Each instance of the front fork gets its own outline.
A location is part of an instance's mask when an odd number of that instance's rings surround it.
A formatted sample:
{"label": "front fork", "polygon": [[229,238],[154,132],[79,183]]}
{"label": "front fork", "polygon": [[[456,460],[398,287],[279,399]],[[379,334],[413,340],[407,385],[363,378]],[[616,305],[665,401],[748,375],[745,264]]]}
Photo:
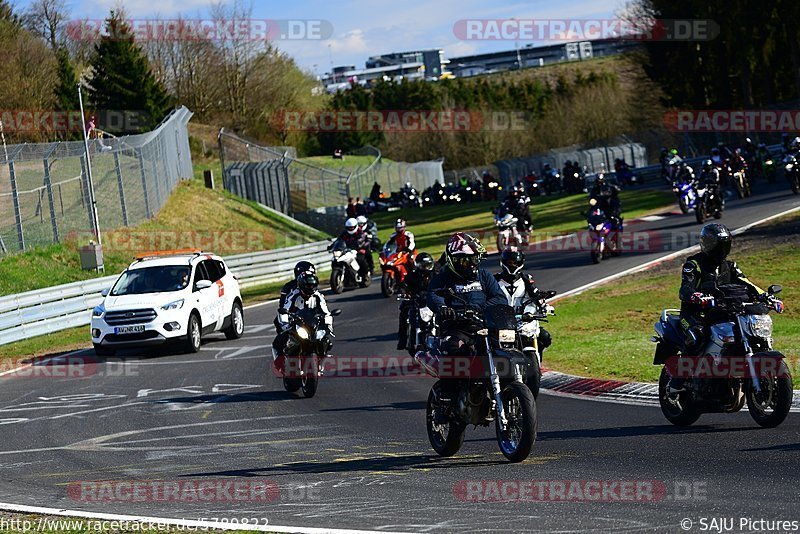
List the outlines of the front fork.
{"label": "front fork", "polygon": [[743,316],[737,316],[737,322],[742,339],[742,343],[747,360],[753,386],[755,392],[760,394],[761,392],[760,378],[759,378],[755,363],[752,357],[753,353],[752,349],[747,339],[746,330],[744,322],[745,320]]}
{"label": "front fork", "polygon": [[[484,337],[487,353],[487,359],[489,363],[489,369],[492,388],[492,392],[495,398],[497,415],[503,430],[505,430],[508,424],[504,409],[502,397],[502,392],[499,378],[495,364],[493,359],[492,352],[488,337]],[[521,375],[519,379],[521,382]]]}

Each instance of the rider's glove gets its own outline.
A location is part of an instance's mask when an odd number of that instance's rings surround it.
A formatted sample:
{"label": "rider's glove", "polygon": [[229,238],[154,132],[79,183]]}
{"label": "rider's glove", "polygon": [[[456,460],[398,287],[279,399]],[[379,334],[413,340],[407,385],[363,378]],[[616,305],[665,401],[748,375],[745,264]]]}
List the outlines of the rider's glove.
{"label": "rider's glove", "polygon": [[699,306],[703,309],[714,307],[715,303],[714,297],[700,292],[696,292],[691,295],[690,300],[691,303]]}
{"label": "rider's glove", "polygon": [[442,306],[439,311],[439,316],[440,320],[445,321],[450,321],[455,320],[457,316],[455,311],[451,308],[446,306]]}
{"label": "rider's glove", "polygon": [[783,313],[785,309],[784,305],[782,301],[776,298],[772,298],[772,304],[773,308],[777,313],[781,314]]}

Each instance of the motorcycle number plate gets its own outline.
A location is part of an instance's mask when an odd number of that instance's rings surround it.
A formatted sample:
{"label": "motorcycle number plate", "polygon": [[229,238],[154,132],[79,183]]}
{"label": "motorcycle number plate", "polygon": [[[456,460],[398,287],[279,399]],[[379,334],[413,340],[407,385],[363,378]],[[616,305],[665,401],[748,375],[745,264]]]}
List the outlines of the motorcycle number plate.
{"label": "motorcycle number plate", "polygon": [[500,343],[513,343],[516,338],[516,331],[508,329],[504,329],[498,331],[499,339]]}

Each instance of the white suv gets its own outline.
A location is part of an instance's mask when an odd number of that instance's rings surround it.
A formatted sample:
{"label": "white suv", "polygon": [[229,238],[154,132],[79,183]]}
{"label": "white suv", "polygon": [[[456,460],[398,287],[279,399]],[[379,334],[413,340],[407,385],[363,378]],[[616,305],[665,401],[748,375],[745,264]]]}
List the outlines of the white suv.
{"label": "white suv", "polygon": [[111,288],[103,291],[104,301],[92,311],[91,338],[97,355],[113,355],[115,349],[161,344],[170,341],[182,342],[186,352],[198,352],[202,335],[222,330],[228,339],[240,339],[244,330],[242,301],[238,282],[220,257],[201,251],[139,257],[121,274]]}

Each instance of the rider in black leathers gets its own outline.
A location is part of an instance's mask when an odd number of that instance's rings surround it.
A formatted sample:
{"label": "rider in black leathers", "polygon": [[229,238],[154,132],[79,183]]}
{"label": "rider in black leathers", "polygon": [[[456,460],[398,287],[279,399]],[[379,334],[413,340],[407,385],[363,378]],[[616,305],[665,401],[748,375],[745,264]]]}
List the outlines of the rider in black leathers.
{"label": "rider in black leathers", "polygon": [[596,206],[602,210],[612,223],[615,229],[621,229],[621,225],[623,220],[621,216],[621,202],[619,198],[619,188],[615,185],[607,183],[603,175],[600,173],[589,195],[590,200],[596,200]]}
{"label": "rider in black leathers", "polygon": [[[414,262],[414,270],[408,273],[399,287],[399,293],[415,301],[418,306],[425,306],[427,288],[434,273],[435,269],[435,263],[433,257],[428,253],[424,252],[417,255]],[[407,338],[406,334],[409,321],[409,315],[413,306],[411,302],[407,301],[402,301],[400,307],[397,350],[405,350],[407,347]]]}

